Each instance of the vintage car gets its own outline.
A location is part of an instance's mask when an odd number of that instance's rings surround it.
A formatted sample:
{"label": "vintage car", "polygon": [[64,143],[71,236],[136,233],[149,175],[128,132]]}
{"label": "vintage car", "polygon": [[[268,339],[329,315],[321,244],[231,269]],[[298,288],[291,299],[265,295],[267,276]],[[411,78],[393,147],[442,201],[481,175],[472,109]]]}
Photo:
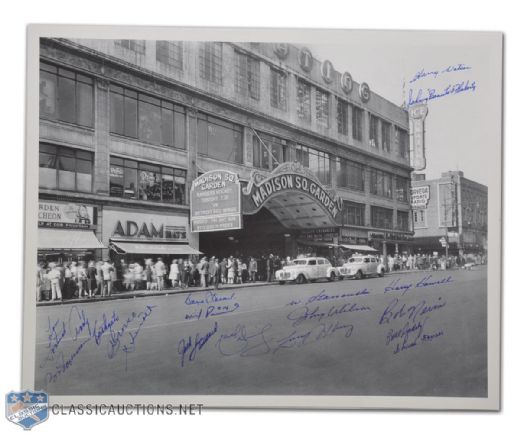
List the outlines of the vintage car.
{"label": "vintage car", "polygon": [[353,255],[345,264],[337,268],[340,277],[361,279],[367,276],[384,276],[385,268],[378,258],[372,255]]}
{"label": "vintage car", "polygon": [[306,257],[304,258],[298,258],[294,260],[289,264],[283,267],[283,269],[276,271],[275,278],[281,285],[287,282],[305,283],[321,279],[327,279],[332,282],[336,277],[340,277],[337,269],[327,259],[319,257]]}

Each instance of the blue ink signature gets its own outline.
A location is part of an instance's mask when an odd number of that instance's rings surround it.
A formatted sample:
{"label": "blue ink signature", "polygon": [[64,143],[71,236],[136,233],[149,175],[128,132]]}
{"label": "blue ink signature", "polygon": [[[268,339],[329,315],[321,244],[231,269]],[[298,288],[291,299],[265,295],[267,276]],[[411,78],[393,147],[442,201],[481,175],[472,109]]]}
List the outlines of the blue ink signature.
{"label": "blue ink signature", "polygon": [[186,361],[191,362],[195,360],[196,356],[201,349],[208,343],[213,335],[217,332],[219,323],[215,322],[211,330],[203,334],[197,333],[194,337],[190,336],[186,338],[183,338],[179,341],[177,350],[179,355],[181,356],[181,367],[185,366]]}
{"label": "blue ink signature", "polygon": [[288,314],[287,317],[292,323],[293,327],[296,327],[305,321],[316,319],[319,323],[325,318],[330,318],[339,315],[349,313],[370,311],[371,307],[364,305],[359,305],[356,303],[346,303],[339,307],[334,305],[325,311],[320,310],[320,305],[316,306],[312,308],[308,306],[302,306],[295,309]]}
{"label": "blue ink signature", "polygon": [[471,67],[460,63],[455,65],[451,65],[441,70],[435,70],[425,71],[424,68],[419,71],[417,71],[413,77],[409,82],[410,84],[416,81],[427,77],[431,77],[436,78],[440,75],[446,73],[456,72],[461,71],[472,69]]}
{"label": "blue ink signature", "polygon": [[424,300],[418,303],[407,306],[404,302],[400,302],[399,298],[392,299],[388,305],[387,305],[379,319],[379,325],[388,324],[397,319],[406,318],[415,322],[418,317],[422,316],[445,307],[447,303],[442,297],[438,297],[437,301],[433,304],[429,304]]}
{"label": "blue ink signature", "polygon": [[244,357],[249,356],[255,356],[269,353],[271,350],[264,333],[273,327],[270,323],[267,323],[258,330],[251,331],[246,329],[246,326],[239,323],[231,333],[222,333],[215,344],[221,355],[228,356],[239,354]]}
{"label": "blue ink signature", "polygon": [[465,80],[458,83],[450,84],[443,89],[439,90],[432,88],[428,88],[424,90],[421,88],[415,93],[414,89],[409,89],[408,102],[409,107],[414,105],[445,97],[451,95],[466,92],[475,92],[477,86],[476,81]]}
{"label": "blue ink signature", "polygon": [[185,320],[199,320],[202,318],[206,318],[218,316],[232,313],[236,311],[240,306],[238,302],[234,302],[233,305],[226,305],[228,304],[220,305],[211,305],[201,308],[190,313],[185,314]]}
{"label": "blue ink signature", "polygon": [[[369,290],[365,288],[365,289],[352,292],[343,293],[339,294],[328,294],[325,290],[321,290],[318,294],[308,297],[306,301],[305,300],[305,305],[308,305],[312,303],[317,302],[336,300],[353,297],[360,296],[365,296],[370,294]],[[288,302],[285,306],[290,306],[302,304],[300,299],[296,299]]]}
{"label": "blue ink signature", "polygon": [[213,291],[208,291],[203,297],[198,299],[192,297],[199,296],[199,294],[189,293],[185,300],[185,305],[193,305],[212,304],[226,301],[230,301],[234,300],[235,296],[234,291],[231,295],[226,295],[218,294]]}
{"label": "blue ink signature", "polygon": [[327,338],[329,338],[341,331],[344,338],[349,338],[352,334],[354,327],[352,324],[346,324],[335,321],[337,322],[319,324],[310,329],[304,330],[305,331],[294,330],[292,333],[285,337],[277,340],[277,345],[272,352],[275,353],[281,349],[300,348],[312,342],[318,341]]}
{"label": "blue ink signature", "polygon": [[[93,342],[99,347],[101,345],[103,336],[109,334],[107,352],[107,358],[112,359],[119,348],[120,342],[129,324],[136,318],[140,318],[141,322],[135,331],[129,331],[130,341],[129,346],[125,346],[127,350],[135,349],[135,341],[144,322],[156,306],[147,305],[144,311],[137,313],[133,312],[123,323],[119,331],[114,330],[115,325],[119,322],[119,317],[114,310],[109,318],[104,313],[100,322],[96,320],[92,323],[86,315],[84,310],[74,306],[70,309],[66,328],[63,321],[58,335],[57,330],[59,321],[53,324],[49,321],[49,353],[40,368],[44,367],[48,361],[56,361],[54,372],[48,372],[46,375],[47,382],[55,382],[58,378],[72,366],[75,359],[83,350],[88,343]],[[73,352],[66,357],[63,351],[56,352],[60,342],[67,334],[72,342],[80,342]]]}
{"label": "blue ink signature", "polygon": [[430,342],[444,335],[444,331],[440,330],[432,334],[428,334],[424,332],[427,321],[429,317],[425,317],[416,322],[406,322],[403,327],[396,329],[390,329],[387,334],[386,343],[387,346],[394,342],[395,346],[393,353],[397,354],[403,351],[416,347],[422,343],[426,342]]}
{"label": "blue ink signature", "polygon": [[392,281],[389,285],[384,288],[384,293],[393,292],[401,292],[401,296],[402,295],[406,294],[410,289],[415,288],[422,288],[453,283],[456,281],[450,275],[441,279],[433,280],[432,281],[433,275],[429,274],[429,275],[422,278],[418,281],[414,283],[401,283],[401,278],[398,278]]}

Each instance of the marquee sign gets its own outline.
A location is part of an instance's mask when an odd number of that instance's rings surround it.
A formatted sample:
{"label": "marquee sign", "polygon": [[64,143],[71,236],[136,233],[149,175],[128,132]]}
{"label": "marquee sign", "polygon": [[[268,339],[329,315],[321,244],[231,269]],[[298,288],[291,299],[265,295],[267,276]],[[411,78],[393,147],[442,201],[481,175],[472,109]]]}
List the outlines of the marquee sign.
{"label": "marquee sign", "polygon": [[412,187],[411,190],[410,200],[412,208],[417,209],[422,209],[426,208],[430,198],[430,185],[425,185],[427,186],[422,186]]}
{"label": "marquee sign", "polygon": [[190,192],[191,224],[192,232],[200,232],[242,229],[241,206],[241,190],[238,174],[224,170],[214,170],[205,173],[193,181]]}
{"label": "marquee sign", "polygon": [[293,191],[298,192],[302,192],[311,197],[328,213],[332,220],[336,220],[342,207],[342,202],[330,190],[323,186],[311,171],[303,167],[300,163],[292,162],[280,164],[271,174],[267,176],[262,172],[257,171],[253,172],[252,177],[248,185],[244,190],[245,194],[250,197],[252,203],[255,208],[255,212],[259,209],[271,198],[281,193]]}

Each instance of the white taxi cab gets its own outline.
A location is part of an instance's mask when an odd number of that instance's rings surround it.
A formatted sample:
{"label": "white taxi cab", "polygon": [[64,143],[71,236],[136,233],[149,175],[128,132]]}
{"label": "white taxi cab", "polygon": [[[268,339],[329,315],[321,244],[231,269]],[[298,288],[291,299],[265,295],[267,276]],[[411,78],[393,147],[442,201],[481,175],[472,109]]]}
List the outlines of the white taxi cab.
{"label": "white taxi cab", "polygon": [[385,268],[378,258],[372,255],[354,255],[343,265],[337,268],[341,277],[361,279],[367,276],[384,276]]}
{"label": "white taxi cab", "polygon": [[336,277],[340,277],[337,269],[326,258],[318,257],[306,257],[304,258],[298,258],[294,260],[289,264],[283,267],[283,269],[276,271],[275,275],[276,279],[281,285],[287,282],[305,283],[315,281],[321,279],[327,279],[332,282]]}

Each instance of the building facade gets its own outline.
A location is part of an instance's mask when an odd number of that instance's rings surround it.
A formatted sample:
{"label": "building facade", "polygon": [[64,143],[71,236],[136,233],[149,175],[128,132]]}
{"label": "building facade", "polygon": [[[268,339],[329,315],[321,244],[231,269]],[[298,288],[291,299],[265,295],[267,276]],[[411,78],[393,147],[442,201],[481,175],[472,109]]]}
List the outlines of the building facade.
{"label": "building facade", "polygon": [[414,174],[411,193],[415,236],[414,245],[416,251],[428,252],[437,251],[444,252],[446,248],[441,245],[441,239],[445,239],[448,243],[449,253],[455,255],[465,253],[484,253],[487,249],[487,187],[483,185],[465,178],[463,171],[449,171],[442,174],[440,178],[429,180],[425,179],[424,175]]}
{"label": "building facade", "polygon": [[[140,255],[239,254],[258,254],[262,250],[275,250],[284,255],[295,255],[306,246],[368,250],[370,245],[385,255],[409,244],[413,235],[410,202],[409,120],[407,111],[372,92],[366,83],[356,83],[348,72],[337,72],[329,60],[318,61],[307,48],[287,44],[133,40],[99,40],[42,39],[40,46],[40,86],[39,253],[41,257],[105,256],[115,254]],[[190,190],[193,179],[212,170],[226,170],[237,174],[242,187],[245,205],[241,230],[197,233],[190,230]],[[247,208],[250,180],[271,176],[283,170],[298,172],[316,186],[312,192],[291,188],[278,191],[258,208]],[[331,215],[325,194],[338,205]]]}

